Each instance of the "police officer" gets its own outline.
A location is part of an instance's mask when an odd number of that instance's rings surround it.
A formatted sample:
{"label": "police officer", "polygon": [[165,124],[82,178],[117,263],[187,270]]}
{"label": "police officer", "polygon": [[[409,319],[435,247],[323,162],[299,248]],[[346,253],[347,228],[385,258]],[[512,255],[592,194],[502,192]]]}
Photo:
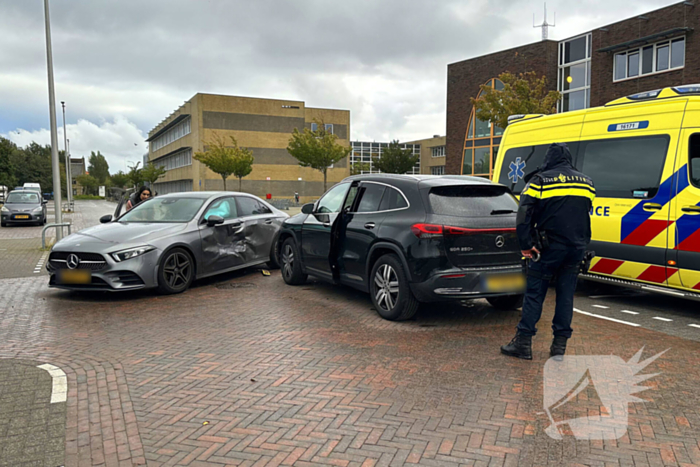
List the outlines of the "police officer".
{"label": "police officer", "polygon": [[567,340],[572,335],[573,298],[580,266],[591,238],[590,217],[589,213],[596,193],[591,179],[573,168],[571,152],[563,142],[549,145],[542,167],[525,177],[526,185],[521,195],[517,219],[517,233],[523,257],[528,258],[527,287],[522,309],[522,316],[517,328],[517,333],[510,343],[500,348],[503,354],[524,359],[532,359],[531,340],[537,331],[536,325],[540,318],[544,301],[550,281],[556,277],[556,306],[552,326],[554,338],[550,348],[550,355],[560,360],[565,353]]}

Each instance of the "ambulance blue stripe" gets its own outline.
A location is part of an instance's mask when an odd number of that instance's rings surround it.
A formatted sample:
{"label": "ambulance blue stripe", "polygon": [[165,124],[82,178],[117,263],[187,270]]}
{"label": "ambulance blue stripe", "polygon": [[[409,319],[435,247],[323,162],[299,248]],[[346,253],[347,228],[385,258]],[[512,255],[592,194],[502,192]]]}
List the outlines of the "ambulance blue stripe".
{"label": "ambulance blue stripe", "polygon": [[[687,165],[684,165],[681,169],[668,178],[661,184],[655,197],[651,199],[640,202],[626,214],[622,217],[621,224],[621,242],[636,229],[652,216],[655,212],[648,212],[643,209],[643,205],[647,203],[656,203],[664,206],[688,185],[688,178]],[[678,181],[678,189],[675,190],[676,181]]]}
{"label": "ambulance blue stripe", "polygon": [[[676,226],[677,238],[677,242],[675,246],[679,245],[681,243],[691,235],[695,233],[700,227],[700,216],[690,214],[692,215],[683,215],[677,219]],[[695,205],[700,207],[700,202]]]}

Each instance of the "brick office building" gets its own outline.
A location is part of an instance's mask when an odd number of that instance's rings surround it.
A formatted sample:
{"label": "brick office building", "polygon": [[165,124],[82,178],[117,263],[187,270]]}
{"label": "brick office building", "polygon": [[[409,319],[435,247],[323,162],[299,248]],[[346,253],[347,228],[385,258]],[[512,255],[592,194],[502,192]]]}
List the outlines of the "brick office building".
{"label": "brick office building", "polygon": [[563,98],[558,107],[560,112],[598,106],[620,97],[642,91],[686,84],[700,83],[700,39],[692,32],[700,23],[700,8],[692,2],[683,2],[615,23],[560,41],[543,41],[455,63],[448,65],[447,81],[446,154],[446,173],[491,176],[503,130],[475,118],[470,98],[478,96],[480,85],[488,83],[497,89],[501,84],[495,77],[506,71],[517,73],[533,71],[540,76],[546,76],[551,88],[561,91]]}

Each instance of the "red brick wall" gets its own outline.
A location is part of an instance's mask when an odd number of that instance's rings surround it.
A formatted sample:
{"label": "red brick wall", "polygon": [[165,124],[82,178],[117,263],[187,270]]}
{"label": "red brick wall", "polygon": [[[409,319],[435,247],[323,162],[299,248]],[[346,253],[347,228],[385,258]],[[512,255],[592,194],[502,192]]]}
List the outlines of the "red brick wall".
{"label": "red brick wall", "polygon": [[695,33],[691,33],[686,36],[685,67],[679,70],[613,83],[613,62],[614,52],[597,52],[597,50],[678,27],[688,27],[696,29],[700,26],[700,6],[686,6],[680,3],[668,7],[643,14],[648,20],[635,18],[629,19],[593,30],[592,35],[592,46],[591,107],[600,106],[610,101],[626,95],[672,86],[700,83],[700,37]]}
{"label": "red brick wall", "polygon": [[514,73],[534,71],[539,75],[546,75],[551,89],[556,89],[557,55],[558,42],[554,41],[543,41],[476,58],[455,63],[448,65],[447,90],[446,131],[447,136],[446,149],[446,174],[460,174],[463,148],[469,118],[472,108],[470,99],[478,94],[479,86],[502,73],[508,71]]}

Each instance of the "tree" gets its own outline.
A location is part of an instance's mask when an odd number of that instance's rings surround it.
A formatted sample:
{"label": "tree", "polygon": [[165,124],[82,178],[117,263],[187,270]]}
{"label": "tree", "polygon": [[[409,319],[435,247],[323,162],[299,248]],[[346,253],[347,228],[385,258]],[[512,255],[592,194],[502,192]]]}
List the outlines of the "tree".
{"label": "tree", "polygon": [[350,170],[350,175],[359,175],[363,173],[364,172],[369,172],[371,169],[370,164],[365,162],[358,162],[353,164]]}
{"label": "tree", "polygon": [[97,179],[100,184],[104,184],[105,180],[109,175],[109,166],[104,156],[97,150],[97,154],[92,150],[88,160],[89,165],[88,167],[88,171],[90,175]]}
{"label": "tree", "polygon": [[383,149],[380,156],[375,156],[373,162],[374,168],[379,170],[384,173],[399,174],[403,174],[411,171],[419,159],[419,155],[413,156],[413,149],[402,149],[398,140],[391,141],[387,148]]}
{"label": "tree", "polygon": [[93,175],[86,174],[78,176],[76,179],[77,181],[85,190],[85,194],[97,194],[97,189],[100,184],[99,180],[92,176]]}
{"label": "tree", "polygon": [[160,165],[156,165],[150,162],[141,170],[140,176],[143,182],[148,182],[150,186],[166,173],[166,169]]}
{"label": "tree", "polygon": [[12,159],[13,159],[12,155],[19,151],[15,143],[7,139],[0,137],[0,185],[6,186],[11,190],[16,186],[15,169]]}
{"label": "tree", "polygon": [[350,153],[351,148],[343,146],[337,143],[337,136],[325,130],[325,124],[322,122],[317,122],[317,131],[306,128],[301,132],[295,128],[293,132],[287,148],[288,153],[299,161],[299,165],[321,171],[324,179],[324,192],[326,191],[327,185],[327,171],[330,166],[343,159]]}
{"label": "tree", "polygon": [[111,175],[111,186],[122,188],[126,187],[130,181],[129,175],[124,173],[123,171],[120,171],[115,174]]}
{"label": "tree", "polygon": [[556,104],[561,98],[561,94],[557,91],[548,91],[547,80],[545,76],[540,77],[534,72],[521,73],[517,76],[508,72],[503,73],[497,77],[504,85],[502,90],[492,89],[490,85],[481,85],[482,94],[477,99],[471,98],[472,103],[476,109],[476,116],[479,120],[491,122],[501,128],[506,128],[509,116],[519,114],[549,114],[556,113]]}
{"label": "tree", "polygon": [[137,187],[143,182],[142,173],[142,169],[139,169],[140,162],[138,162],[132,166],[128,166],[129,172],[127,175],[133,187]]}
{"label": "tree", "polygon": [[215,173],[219,174],[222,178],[225,192],[227,190],[226,179],[233,174],[239,178],[239,189],[243,177],[247,175],[252,171],[253,155],[250,149],[239,147],[236,139],[232,135],[230,138],[233,146],[227,146],[224,138],[219,135],[214,135],[214,141],[207,143],[205,152],[195,152],[194,159],[202,163]]}

